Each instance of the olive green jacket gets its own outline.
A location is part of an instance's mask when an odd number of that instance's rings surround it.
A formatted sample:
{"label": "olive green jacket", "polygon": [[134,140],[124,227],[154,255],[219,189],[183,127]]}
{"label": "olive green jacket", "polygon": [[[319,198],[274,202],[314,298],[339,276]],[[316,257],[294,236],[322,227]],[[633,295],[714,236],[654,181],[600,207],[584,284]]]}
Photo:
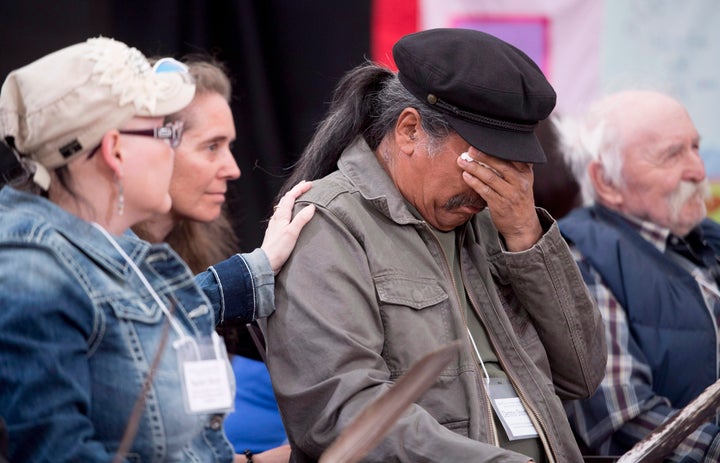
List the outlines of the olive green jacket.
{"label": "olive green jacket", "polygon": [[[356,415],[424,355],[460,338],[463,344],[459,357],[443,371],[438,381],[401,418],[384,440],[363,461],[385,462],[528,462],[525,456],[496,447],[496,433],[480,367],[476,362],[450,269],[440,245],[427,223],[414,217],[402,197],[365,143],[360,140],[345,151],[338,162],[339,170],[316,182],[300,200],[297,207],[315,203],[316,215],[303,230],[295,250],[276,280],[276,311],[267,321],[268,365],[295,462],[314,462]],[[554,462],[571,463],[582,461],[559,399],[576,399],[591,396],[603,377],[606,358],[603,325],[575,263],[552,218],[538,208],[545,235],[529,250],[517,253],[504,252],[487,210],[480,213],[458,231],[462,237],[460,256],[463,282],[472,306],[484,324],[502,366],[529,409]]]}

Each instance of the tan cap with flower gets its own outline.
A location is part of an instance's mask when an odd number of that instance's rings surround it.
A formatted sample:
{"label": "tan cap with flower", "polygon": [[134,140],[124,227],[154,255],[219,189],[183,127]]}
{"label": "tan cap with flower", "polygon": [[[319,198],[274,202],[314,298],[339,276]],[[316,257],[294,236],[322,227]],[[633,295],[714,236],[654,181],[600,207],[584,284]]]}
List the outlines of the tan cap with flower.
{"label": "tan cap with flower", "polygon": [[0,136],[22,156],[34,160],[49,170],[68,163],[78,155],[97,146],[107,131],[120,127],[132,118],[138,116],[164,116],[178,111],[190,103],[194,95],[195,86],[189,74],[181,72],[154,72],[143,54],[121,42],[109,38],[99,37],[58,50],[10,73],[4,83],[0,92]]}

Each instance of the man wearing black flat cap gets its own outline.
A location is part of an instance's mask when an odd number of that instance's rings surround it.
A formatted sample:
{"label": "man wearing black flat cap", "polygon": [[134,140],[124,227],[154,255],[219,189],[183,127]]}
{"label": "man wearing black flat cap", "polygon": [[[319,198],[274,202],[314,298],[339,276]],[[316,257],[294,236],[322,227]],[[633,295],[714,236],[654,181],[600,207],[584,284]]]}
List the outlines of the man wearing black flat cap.
{"label": "man wearing black flat cap", "polygon": [[459,356],[447,366],[436,383],[406,411],[382,441],[362,461],[512,462],[545,461],[576,463],[582,460],[559,400],[590,396],[602,378],[606,356],[601,320],[553,218],[534,206],[532,163],[546,160],[533,131],[538,121],[547,117],[555,105],[555,93],[537,66],[521,51],[490,35],[473,30],[437,29],[407,35],[393,49],[398,74],[371,62],[352,70],[338,84],[331,107],[280,194],[300,179],[315,180],[314,187],[297,202],[296,211],[314,203],[316,218],[303,229],[294,253],[276,280],[276,312],[267,321],[268,365],[296,462],[315,462],[346,425],[424,355],[458,339],[463,343]]}

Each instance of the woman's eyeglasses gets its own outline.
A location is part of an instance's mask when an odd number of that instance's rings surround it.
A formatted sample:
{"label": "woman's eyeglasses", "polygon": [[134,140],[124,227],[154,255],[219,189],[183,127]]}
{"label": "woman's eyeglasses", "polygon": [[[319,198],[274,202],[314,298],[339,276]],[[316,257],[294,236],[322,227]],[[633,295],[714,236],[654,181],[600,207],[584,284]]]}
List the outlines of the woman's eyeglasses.
{"label": "woman's eyeglasses", "polygon": [[[167,140],[171,147],[175,148],[180,144],[183,131],[183,121],[175,121],[167,123],[163,126],[150,129],[126,130],[119,130],[119,133],[123,134],[143,136],[149,136],[158,139]],[[189,75],[189,67],[185,64],[171,57],[165,57],[156,61],[151,69],[153,73],[160,73],[175,72]],[[89,152],[88,158],[92,157],[100,147],[99,145]]]}
{"label": "woman's eyeglasses", "polygon": [[149,136],[158,139],[167,140],[172,148],[176,148],[180,144],[183,131],[183,121],[174,121],[168,123],[163,126],[149,129],[127,130],[119,130],[119,133],[123,134],[143,136]]}

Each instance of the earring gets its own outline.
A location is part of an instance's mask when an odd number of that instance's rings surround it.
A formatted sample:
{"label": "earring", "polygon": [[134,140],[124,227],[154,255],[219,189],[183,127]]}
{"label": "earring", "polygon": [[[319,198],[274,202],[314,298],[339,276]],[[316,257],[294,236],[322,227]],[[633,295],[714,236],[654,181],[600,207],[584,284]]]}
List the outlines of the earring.
{"label": "earring", "polygon": [[119,216],[122,216],[124,213],[124,202],[125,204],[124,196],[124,192],[122,184],[118,178],[116,178],[116,184],[118,191],[118,200],[117,211]]}

